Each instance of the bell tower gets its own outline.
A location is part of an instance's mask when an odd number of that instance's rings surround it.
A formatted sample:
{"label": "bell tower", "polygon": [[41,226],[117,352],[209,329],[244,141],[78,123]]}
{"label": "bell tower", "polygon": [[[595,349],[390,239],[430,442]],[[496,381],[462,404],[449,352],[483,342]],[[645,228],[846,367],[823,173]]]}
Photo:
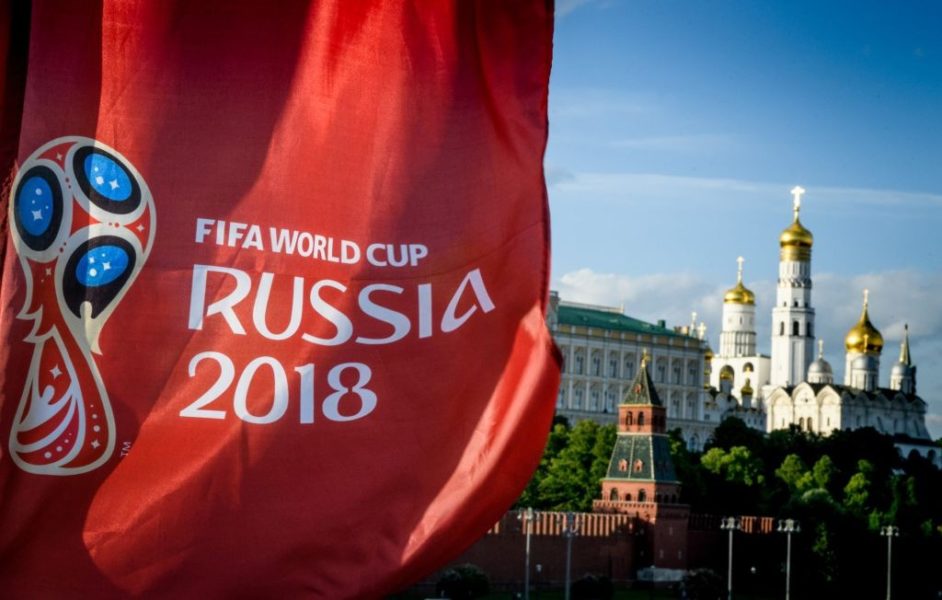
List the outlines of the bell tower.
{"label": "bell tower", "polygon": [[793,223],[780,234],[780,256],[779,273],[775,305],[772,312],[772,343],[770,384],[777,386],[793,386],[805,380],[807,370],[814,356],[814,320],[815,312],[811,304],[811,251],[813,243],[813,234],[800,223],[799,216],[803,188],[796,186],[791,192],[793,196]]}

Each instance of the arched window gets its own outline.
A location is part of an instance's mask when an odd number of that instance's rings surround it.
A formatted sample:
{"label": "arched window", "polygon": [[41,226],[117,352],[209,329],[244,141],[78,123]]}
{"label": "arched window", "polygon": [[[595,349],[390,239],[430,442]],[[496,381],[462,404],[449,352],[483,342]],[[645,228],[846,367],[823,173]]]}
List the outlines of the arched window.
{"label": "arched window", "polygon": [[626,416],[626,425],[631,426],[633,425],[633,414],[632,412],[628,412]]}
{"label": "arched window", "polygon": [[640,459],[636,459],[633,465],[633,469],[635,473],[639,473],[643,470],[644,466],[644,462]]}
{"label": "arched window", "polygon": [[634,357],[629,357],[625,359],[624,365],[624,369],[623,378],[632,378],[634,375]]}
{"label": "arched window", "polygon": [[601,376],[601,361],[602,363],[601,354],[597,351],[592,353],[591,360],[591,375],[596,376]]}
{"label": "arched window", "polygon": [[618,464],[618,470],[622,472],[627,472],[628,468],[628,463],[627,459],[621,459]]}
{"label": "arched window", "polygon": [[626,493],[624,499],[624,501],[629,502],[631,502],[632,498],[631,494],[630,493]]}
{"label": "arched window", "polygon": [[779,335],[784,335],[785,333],[785,326],[784,322],[780,322]]}
{"label": "arched window", "polygon": [[793,321],[792,334],[796,336],[799,335],[799,323],[796,319],[796,321]]}
{"label": "arched window", "polygon": [[812,323],[808,323],[807,326],[807,336],[809,337],[813,337],[813,327]]}
{"label": "arched window", "polygon": [[646,502],[647,498],[646,490],[642,489],[638,491],[638,502],[642,502],[640,503]]}
{"label": "arched window", "polygon": [[574,368],[573,372],[576,374],[583,374],[584,370],[584,357],[581,352],[577,351],[574,356]]}
{"label": "arched window", "polygon": [[644,418],[644,414],[643,412],[638,414],[638,425],[639,427],[644,426],[645,419]]}
{"label": "arched window", "polygon": [[613,488],[610,493],[610,500],[613,501],[618,501],[619,497],[617,489]]}
{"label": "arched window", "polygon": [[801,417],[799,420],[799,428],[800,430],[804,430],[805,428],[805,421],[804,417]]}
{"label": "arched window", "polygon": [[613,353],[609,354],[608,369],[608,376],[613,378],[617,377],[618,363],[619,363],[617,354]]}

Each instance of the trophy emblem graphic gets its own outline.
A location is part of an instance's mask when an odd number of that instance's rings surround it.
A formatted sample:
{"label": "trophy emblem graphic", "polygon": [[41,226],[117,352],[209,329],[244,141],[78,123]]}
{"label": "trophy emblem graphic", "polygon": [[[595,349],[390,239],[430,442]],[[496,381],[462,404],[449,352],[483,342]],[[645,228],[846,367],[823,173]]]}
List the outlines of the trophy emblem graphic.
{"label": "trophy emblem graphic", "polygon": [[26,297],[18,318],[33,321],[33,328],[22,343],[32,345],[32,356],[9,438],[9,452],[15,464],[26,472],[48,475],[73,475],[95,470],[113,455],[116,435],[114,418],[106,386],[96,364],[101,332],[133,283],[147,259],[153,243],[156,223],[152,197],[144,180],[131,163],[117,151],[90,138],[71,136],[56,139],[40,147],[22,164],[12,185],[9,206],[11,237],[25,277]]}

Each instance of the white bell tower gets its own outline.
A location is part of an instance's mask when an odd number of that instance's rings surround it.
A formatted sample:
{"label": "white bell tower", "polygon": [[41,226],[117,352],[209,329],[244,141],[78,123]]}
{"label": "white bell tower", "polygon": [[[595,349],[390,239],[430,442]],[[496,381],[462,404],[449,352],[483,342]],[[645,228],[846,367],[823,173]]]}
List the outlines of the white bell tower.
{"label": "white bell tower", "polygon": [[797,185],[791,192],[793,196],[794,222],[780,235],[780,259],[776,301],[772,315],[771,384],[775,386],[793,386],[805,380],[807,369],[814,357],[814,310],[811,304],[812,281],[811,276],[811,251],[814,236],[799,221],[801,197],[806,191]]}

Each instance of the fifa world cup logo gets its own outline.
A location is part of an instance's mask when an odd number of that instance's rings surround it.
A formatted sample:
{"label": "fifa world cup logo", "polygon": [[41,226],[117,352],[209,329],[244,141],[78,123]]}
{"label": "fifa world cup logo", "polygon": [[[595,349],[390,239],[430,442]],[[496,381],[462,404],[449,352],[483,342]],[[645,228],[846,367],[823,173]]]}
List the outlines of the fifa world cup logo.
{"label": "fifa world cup logo", "polygon": [[94,358],[102,353],[98,340],[105,324],[127,292],[149,255],[155,232],[155,211],[148,187],[136,169],[117,151],[89,138],[71,136],[56,139],[39,148],[21,165],[10,192],[9,213],[12,239],[25,277],[26,299],[18,318],[31,320],[34,326],[24,342],[32,346],[32,357],[9,437],[10,456],[18,467],[27,472],[48,475],[74,475],[97,469],[113,455],[116,437],[115,422],[106,387]]}

